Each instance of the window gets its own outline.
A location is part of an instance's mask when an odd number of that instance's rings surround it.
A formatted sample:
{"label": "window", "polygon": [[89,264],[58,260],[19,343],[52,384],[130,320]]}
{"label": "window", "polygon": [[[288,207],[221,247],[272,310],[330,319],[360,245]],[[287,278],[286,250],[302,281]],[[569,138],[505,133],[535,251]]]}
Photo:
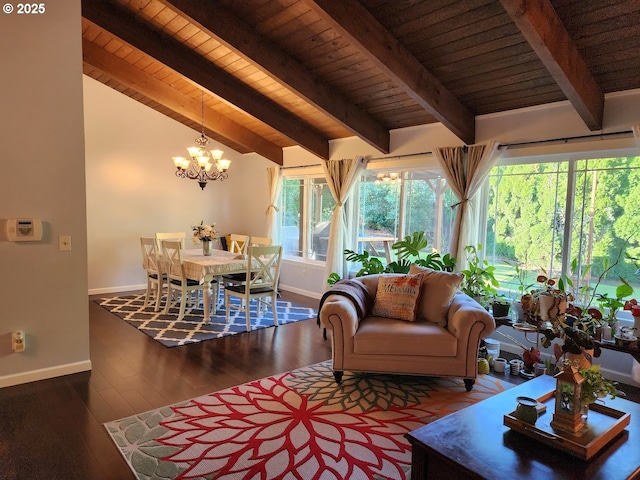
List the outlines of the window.
{"label": "window", "polygon": [[386,246],[416,231],[425,231],[428,242],[428,250],[444,251],[448,247],[456,212],[449,207],[457,201],[441,175],[436,172],[416,170],[397,173],[371,170],[365,173],[361,179],[359,189],[358,216],[358,251],[366,250],[377,256],[384,256]]}
{"label": "window", "polygon": [[[426,231],[429,252],[447,250],[452,231],[456,211],[449,207],[457,201],[446,184],[446,180],[437,172],[425,170],[410,170],[397,173],[379,170],[368,170],[362,176],[353,197],[358,201],[350,200],[345,207],[347,214],[347,228],[351,228],[353,236],[357,235],[357,245],[348,245],[350,249],[366,250],[375,255],[384,258],[393,255],[389,247],[397,240],[416,231]],[[304,177],[285,177],[283,181],[280,216],[281,236],[286,255],[309,259],[326,260],[330,222],[335,203],[325,179],[316,175]]]}
{"label": "window", "polygon": [[331,216],[335,203],[325,179],[308,177],[306,178],[287,178],[283,180],[282,192],[281,235],[285,254],[308,259],[326,260],[327,245]]}
{"label": "window", "polygon": [[[615,287],[620,284],[619,276],[625,279],[636,289],[636,297],[640,292],[640,280],[637,263],[625,257],[625,252],[636,258],[640,257],[640,157],[569,160],[550,163],[532,163],[494,167],[489,178],[488,192],[486,252],[490,262],[499,266],[499,281],[512,292],[518,291],[513,274],[517,263],[529,273],[526,283],[533,284],[538,273],[544,272],[553,279],[563,275],[572,282],[574,292],[581,294],[580,302],[596,304],[593,299],[595,293],[607,293],[615,298]],[[597,292],[593,290],[608,266],[616,262],[619,257],[619,263],[600,280]]]}

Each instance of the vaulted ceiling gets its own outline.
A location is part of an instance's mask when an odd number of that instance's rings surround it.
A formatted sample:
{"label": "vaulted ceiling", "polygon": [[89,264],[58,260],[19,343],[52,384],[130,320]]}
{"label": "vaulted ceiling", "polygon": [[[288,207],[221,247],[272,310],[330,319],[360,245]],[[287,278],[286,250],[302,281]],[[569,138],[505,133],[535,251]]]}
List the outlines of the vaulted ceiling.
{"label": "vaulted ceiling", "polygon": [[439,121],[468,145],[475,142],[475,116],[568,99],[590,130],[602,129],[604,93],[640,88],[640,0],[133,0],[82,0],[84,74],[200,132],[203,115],[206,135],[241,153],[255,152],[282,165],[282,147],[298,145],[324,159],[329,157],[329,141],[355,135],[385,154],[389,151],[389,130]]}

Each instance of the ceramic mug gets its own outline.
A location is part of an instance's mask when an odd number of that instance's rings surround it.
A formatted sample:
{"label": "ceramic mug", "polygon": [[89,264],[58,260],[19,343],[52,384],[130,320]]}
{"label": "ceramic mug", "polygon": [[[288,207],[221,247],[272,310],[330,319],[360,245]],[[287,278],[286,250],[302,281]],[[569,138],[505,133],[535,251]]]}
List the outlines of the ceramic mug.
{"label": "ceramic mug", "polygon": [[493,360],[493,364],[494,372],[499,373],[503,373],[506,368],[507,362],[506,358],[498,357]]}
{"label": "ceramic mug", "polygon": [[510,371],[511,375],[518,375],[520,371],[524,366],[524,362],[518,359],[514,359],[509,361],[510,367]]}

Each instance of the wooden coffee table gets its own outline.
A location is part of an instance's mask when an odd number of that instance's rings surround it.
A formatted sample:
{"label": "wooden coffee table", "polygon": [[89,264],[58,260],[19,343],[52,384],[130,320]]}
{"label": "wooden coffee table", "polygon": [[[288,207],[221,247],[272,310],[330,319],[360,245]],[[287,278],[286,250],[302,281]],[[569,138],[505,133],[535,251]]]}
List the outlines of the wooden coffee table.
{"label": "wooden coffee table", "polygon": [[[543,375],[481,402],[452,414],[407,434],[408,439],[412,446],[412,480],[423,479],[467,478],[478,479],[512,478],[549,480],[558,479],[600,479],[605,480],[640,479],[640,404],[621,399],[607,399],[606,404],[614,409],[630,413],[631,421],[627,428],[589,461],[583,461],[559,450],[531,439],[503,425],[503,415],[514,411],[517,404],[516,397],[525,396],[536,398],[555,388],[555,380],[550,375]],[[553,415],[552,410],[543,415]]]}

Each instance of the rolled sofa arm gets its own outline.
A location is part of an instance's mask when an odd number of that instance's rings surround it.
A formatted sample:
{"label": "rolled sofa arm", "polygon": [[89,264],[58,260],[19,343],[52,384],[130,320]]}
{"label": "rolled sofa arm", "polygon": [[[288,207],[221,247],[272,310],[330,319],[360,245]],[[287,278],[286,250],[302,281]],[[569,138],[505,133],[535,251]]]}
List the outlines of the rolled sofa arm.
{"label": "rolled sofa arm", "polygon": [[459,292],[455,295],[447,314],[447,329],[455,336],[460,339],[468,336],[470,332],[476,323],[481,324],[480,337],[482,339],[488,336],[496,327],[494,318],[480,304],[464,293]]}
{"label": "rolled sofa arm", "polygon": [[358,327],[359,321],[355,304],[349,299],[343,296],[337,295],[329,295],[325,301],[319,313],[321,324],[326,328],[332,330],[332,340],[333,344],[332,353],[333,370],[342,370],[345,356],[353,352],[354,346],[353,340]]}

